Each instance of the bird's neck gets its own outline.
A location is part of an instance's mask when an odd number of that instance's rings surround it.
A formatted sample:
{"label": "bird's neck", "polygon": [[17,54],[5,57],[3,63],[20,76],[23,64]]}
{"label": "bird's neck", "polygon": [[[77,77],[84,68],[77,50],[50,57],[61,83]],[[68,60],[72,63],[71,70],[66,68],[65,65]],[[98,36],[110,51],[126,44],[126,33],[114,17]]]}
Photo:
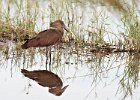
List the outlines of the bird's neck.
{"label": "bird's neck", "polygon": [[58,28],[54,27],[51,27],[49,28],[57,31],[60,33],[61,33],[62,36],[64,32],[63,28],[59,28],[58,26]]}
{"label": "bird's neck", "polygon": [[50,29],[52,29],[56,30],[58,29],[54,27],[50,27]]}

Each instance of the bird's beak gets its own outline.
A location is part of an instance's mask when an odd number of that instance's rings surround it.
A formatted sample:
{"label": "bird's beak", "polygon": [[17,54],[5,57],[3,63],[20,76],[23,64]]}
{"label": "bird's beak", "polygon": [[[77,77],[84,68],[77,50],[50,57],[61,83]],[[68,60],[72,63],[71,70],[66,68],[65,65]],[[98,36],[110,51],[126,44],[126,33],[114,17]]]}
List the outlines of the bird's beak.
{"label": "bird's beak", "polygon": [[64,24],[64,29],[71,34],[75,36],[75,34],[73,34]]}
{"label": "bird's beak", "polygon": [[63,26],[66,31],[69,32],[70,32],[68,28],[64,25],[65,26]]}
{"label": "bird's beak", "polygon": [[67,85],[62,89],[63,93],[69,85]]}

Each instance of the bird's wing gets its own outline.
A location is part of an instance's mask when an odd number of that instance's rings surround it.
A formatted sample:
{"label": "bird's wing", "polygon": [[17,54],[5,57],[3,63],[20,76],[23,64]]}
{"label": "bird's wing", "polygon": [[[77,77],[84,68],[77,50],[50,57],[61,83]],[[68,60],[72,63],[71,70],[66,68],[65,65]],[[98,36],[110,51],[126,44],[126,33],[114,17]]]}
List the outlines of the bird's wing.
{"label": "bird's wing", "polygon": [[47,46],[52,45],[59,41],[61,38],[59,34],[58,35],[57,31],[53,30],[45,30],[47,31],[43,31],[39,33],[36,37],[36,41],[38,41],[38,45],[43,46]]}
{"label": "bird's wing", "polygon": [[51,35],[55,35],[54,34],[58,35],[57,31],[53,29],[47,29],[49,30],[45,30],[40,32],[39,33],[36,37],[38,38],[47,37]]}
{"label": "bird's wing", "polygon": [[45,70],[40,70],[32,71],[22,70],[22,72],[24,75],[25,76],[31,79],[36,81],[39,85],[46,87],[50,87],[51,89],[51,87],[62,86],[63,85],[62,81],[59,77],[59,76],[49,71]]}

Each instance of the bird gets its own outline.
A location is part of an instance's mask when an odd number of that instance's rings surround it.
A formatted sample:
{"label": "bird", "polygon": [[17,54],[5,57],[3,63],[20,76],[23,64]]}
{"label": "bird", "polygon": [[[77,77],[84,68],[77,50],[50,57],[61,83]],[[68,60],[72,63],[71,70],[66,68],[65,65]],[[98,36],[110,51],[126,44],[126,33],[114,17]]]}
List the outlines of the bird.
{"label": "bird", "polygon": [[46,30],[40,32],[36,35],[37,36],[27,40],[26,41],[23,45],[22,43],[21,47],[23,49],[27,49],[31,47],[49,47],[47,46],[53,45],[57,43],[61,40],[64,33],[64,29],[69,32],[70,32],[66,26],[65,25],[63,21],[61,20],[57,20],[55,21],[50,24],[50,28]]}
{"label": "bird", "polygon": [[29,71],[25,69],[21,69],[21,72],[24,76],[29,78],[35,81],[40,85],[44,87],[49,87],[49,92],[55,95],[55,96],[59,96],[62,95],[62,94],[66,89],[69,85],[67,85],[62,88],[63,84],[63,83],[59,76],[50,71],[46,70],[39,70]]}

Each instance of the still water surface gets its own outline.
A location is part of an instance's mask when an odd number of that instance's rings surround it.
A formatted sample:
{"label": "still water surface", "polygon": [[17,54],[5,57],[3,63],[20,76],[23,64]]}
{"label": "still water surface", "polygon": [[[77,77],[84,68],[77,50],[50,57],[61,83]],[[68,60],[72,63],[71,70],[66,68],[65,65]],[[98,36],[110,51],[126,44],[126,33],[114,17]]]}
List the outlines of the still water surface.
{"label": "still water surface", "polygon": [[[64,86],[69,84],[69,86],[64,93],[60,96],[55,96],[52,94],[48,92],[48,88],[47,87],[43,87],[38,84],[34,81],[30,79],[25,77],[21,72],[21,69],[26,68],[24,69],[31,70],[45,70],[46,68],[45,64],[46,62],[46,58],[45,54],[40,54],[42,53],[36,52],[40,49],[31,49],[33,50],[35,54],[31,65],[31,60],[27,59],[31,57],[31,55],[27,55],[27,51],[19,51],[13,52],[14,48],[14,47],[10,49],[9,48],[7,54],[5,53],[7,49],[5,49],[5,48],[1,50],[1,54],[0,61],[1,61],[0,68],[0,98],[3,100],[39,100],[69,100],[73,99],[86,100],[122,100],[127,90],[127,86],[132,86],[132,90],[133,95],[131,96],[129,95],[124,99],[129,100],[139,100],[140,98],[139,93],[140,95],[140,90],[138,82],[139,78],[139,71],[133,75],[129,75],[127,76],[129,70],[127,70],[129,66],[128,65],[129,61],[133,62],[138,63],[138,69],[139,67],[139,60],[137,59],[132,59],[137,57],[137,56],[126,54],[112,54],[104,56],[91,54],[92,53],[85,54],[85,53],[81,51],[81,52],[77,54],[71,52],[71,47],[55,50],[57,48],[53,49],[52,48],[51,56],[52,60],[50,65],[47,66],[51,67],[51,71],[56,74],[62,79]],[[120,79],[121,81],[123,77],[124,79],[124,83],[126,87],[122,89],[122,85],[120,83]],[[133,89],[134,85],[132,81],[134,81],[134,76],[136,81],[137,85],[135,89]],[[25,52],[26,54],[25,59],[23,56]],[[131,70],[132,74],[134,70],[132,68]],[[16,52],[18,52],[23,55],[20,55]],[[61,60],[55,60],[56,58]],[[138,74],[138,80],[136,79]],[[46,49],[41,49],[42,51]],[[135,67],[137,66],[131,65]]]}

